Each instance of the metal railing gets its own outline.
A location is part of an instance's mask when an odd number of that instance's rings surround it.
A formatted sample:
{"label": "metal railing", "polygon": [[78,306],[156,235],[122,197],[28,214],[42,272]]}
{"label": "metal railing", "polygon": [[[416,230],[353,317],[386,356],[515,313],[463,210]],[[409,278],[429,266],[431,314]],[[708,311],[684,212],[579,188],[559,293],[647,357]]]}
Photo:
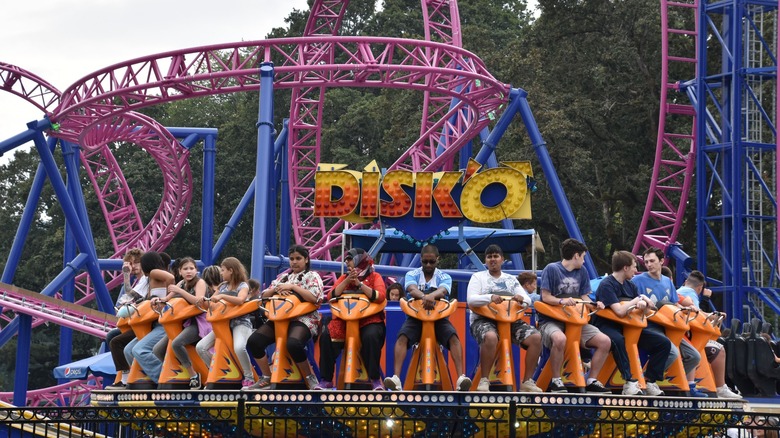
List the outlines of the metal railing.
{"label": "metal railing", "polygon": [[780,422],[780,413],[751,412],[745,402],[663,397],[658,398],[572,394],[522,394],[514,393],[464,394],[441,392],[292,392],[272,391],[256,392],[171,391],[162,393],[98,394],[92,399],[95,406],[75,408],[0,408],[0,436],[125,437],[279,437],[290,436],[325,437],[405,437],[410,436],[511,437],[643,436],[648,437],[746,436],[776,437]]}

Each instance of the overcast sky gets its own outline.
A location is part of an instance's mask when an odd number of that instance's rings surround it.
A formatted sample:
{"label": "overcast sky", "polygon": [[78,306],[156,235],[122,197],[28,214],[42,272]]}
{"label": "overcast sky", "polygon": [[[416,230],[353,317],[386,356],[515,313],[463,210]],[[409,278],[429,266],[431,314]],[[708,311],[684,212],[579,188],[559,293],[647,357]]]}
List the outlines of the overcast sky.
{"label": "overcast sky", "polygon": [[[173,50],[222,43],[263,39],[273,28],[286,26],[284,20],[293,9],[308,10],[307,0],[34,0],[4,1],[0,18],[0,61],[20,67],[42,78],[61,91],[85,75],[115,63],[143,56]],[[25,130],[27,122],[43,117],[36,107],[7,92],[0,91],[0,141]]]}

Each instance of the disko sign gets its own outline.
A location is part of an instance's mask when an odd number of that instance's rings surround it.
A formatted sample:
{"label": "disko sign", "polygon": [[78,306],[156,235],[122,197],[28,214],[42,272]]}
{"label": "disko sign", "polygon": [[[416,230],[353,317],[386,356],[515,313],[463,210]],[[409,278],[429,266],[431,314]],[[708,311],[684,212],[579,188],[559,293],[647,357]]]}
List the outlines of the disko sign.
{"label": "disko sign", "polygon": [[380,219],[387,224],[418,240],[425,240],[465,219],[477,223],[492,223],[506,218],[515,219],[531,219],[531,212],[529,190],[529,182],[533,180],[530,162],[502,162],[499,168],[480,170],[482,165],[471,159],[468,167],[461,171],[429,172],[415,172],[404,170],[391,170],[382,175],[374,162],[362,172],[346,170],[344,165],[320,164],[315,176],[315,217],[341,218],[354,223],[365,223]]}

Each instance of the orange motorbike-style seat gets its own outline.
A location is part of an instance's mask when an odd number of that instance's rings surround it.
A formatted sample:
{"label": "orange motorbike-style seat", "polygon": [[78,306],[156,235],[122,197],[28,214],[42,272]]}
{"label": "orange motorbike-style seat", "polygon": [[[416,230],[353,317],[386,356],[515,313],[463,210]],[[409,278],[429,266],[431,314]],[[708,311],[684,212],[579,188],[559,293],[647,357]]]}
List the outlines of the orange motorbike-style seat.
{"label": "orange motorbike-style seat", "polygon": [[[137,339],[141,339],[152,331],[153,325],[158,320],[159,314],[152,309],[151,302],[147,300],[135,306],[128,319],[128,324],[133,331]],[[140,390],[157,388],[157,383],[147,376],[137,361],[133,359],[128,378],[127,389]]]}
{"label": "orange motorbike-style seat", "polygon": [[691,336],[690,341],[693,346],[700,354],[702,359],[699,364],[696,370],[696,381],[698,386],[709,392],[716,392],[716,387],[713,372],[705,351],[705,348],[709,340],[716,340],[720,337],[721,333],[720,327],[725,314],[718,312],[710,314],[700,311],[689,322]]}
{"label": "orange motorbike-style seat", "polygon": [[447,318],[457,310],[457,300],[437,300],[433,309],[428,310],[423,308],[423,300],[407,300],[403,297],[400,301],[400,308],[409,316],[422,321],[422,330],[419,342],[413,353],[409,366],[404,384],[404,390],[411,390],[415,389],[453,391],[452,379],[443,354],[436,339],[434,326],[436,321]]}
{"label": "orange motorbike-style seat", "polygon": [[[515,392],[517,387],[514,377],[514,363],[511,342],[511,324],[523,318],[526,307],[509,297],[504,297],[502,303],[498,304],[491,302],[487,305],[469,308],[473,313],[495,321],[499,337],[495,361],[488,378],[491,383],[491,390]],[[479,379],[474,377],[471,390],[476,390]],[[481,376],[481,365],[478,365],[474,376]]]}
{"label": "orange motorbike-style seat", "polygon": [[[189,389],[190,374],[181,364],[172,349],[172,342],[182,331],[184,322],[199,315],[203,314],[203,310],[189,303],[183,298],[176,297],[170,300],[162,311],[159,320],[165,330],[169,341],[158,384],[158,389]],[[208,373],[208,368],[198,355],[194,344],[186,346],[191,363],[196,372],[205,377]]]}
{"label": "orange motorbike-style seat", "polygon": [[338,377],[337,389],[354,389],[354,386],[365,386],[370,384],[366,367],[360,354],[361,344],[359,320],[383,311],[388,301],[384,300],[380,303],[369,301],[364,294],[343,294],[330,300],[330,307],[333,317],[344,320],[346,324],[344,350],[341,357],[341,364]]}
{"label": "orange motorbike-style seat", "polygon": [[[556,306],[547,304],[538,300],[534,305],[537,312],[545,316],[564,323],[565,327],[566,342],[564,352],[563,368],[560,373],[564,384],[578,392],[585,392],[586,383],[580,353],[582,327],[588,324],[590,315],[586,309],[586,302],[577,300],[575,306]],[[552,376],[551,363],[548,359],[537,380],[537,385],[542,388],[546,388],[550,383]]]}
{"label": "orange motorbike-style seat", "polygon": [[206,382],[206,389],[240,389],[242,384],[243,376],[242,370],[233,347],[233,337],[229,322],[233,319],[256,311],[260,302],[256,300],[246,302],[238,306],[220,300],[214,301],[204,301],[209,304],[207,320],[211,323],[215,336],[214,351]]}
{"label": "orange motorbike-style seat", "polygon": [[[643,329],[647,327],[647,323],[645,310],[636,309],[636,306],[630,306],[627,315],[623,317],[618,316],[613,310],[608,308],[597,311],[597,315],[601,318],[606,319],[621,324],[623,328],[623,334],[625,342],[625,347],[628,355],[632,377],[638,381],[641,388],[646,388],[646,384],[644,376],[638,348],[638,342]],[[620,390],[626,381],[617,368],[613,355],[609,354],[607,359],[600,373],[597,377],[600,382],[605,382],[605,386],[609,389]]]}
{"label": "orange motorbike-style seat", "polygon": [[[663,327],[667,336],[670,340],[678,349],[686,332],[690,329],[689,322],[694,316],[690,310],[686,308],[680,308],[673,304],[662,304],[654,315],[648,317],[648,321],[653,322]],[[689,392],[689,385],[685,373],[681,355],[677,359],[666,371],[666,380],[657,382],[659,386],[662,390]]]}
{"label": "orange motorbike-style seat", "polygon": [[296,318],[318,310],[319,304],[304,301],[296,293],[285,296],[275,296],[261,299],[263,304],[261,308],[264,312],[267,319],[274,322],[275,340],[275,350],[271,365],[271,389],[306,388],[304,377],[296,364],[290,356],[287,349],[288,330],[290,322]]}

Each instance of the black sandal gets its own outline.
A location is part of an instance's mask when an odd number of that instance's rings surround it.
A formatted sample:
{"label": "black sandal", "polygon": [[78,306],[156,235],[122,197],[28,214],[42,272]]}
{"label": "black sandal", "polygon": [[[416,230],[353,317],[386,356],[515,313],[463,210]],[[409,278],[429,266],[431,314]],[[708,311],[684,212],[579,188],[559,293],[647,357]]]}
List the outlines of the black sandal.
{"label": "black sandal", "polygon": [[201,388],[200,375],[196,372],[195,375],[191,377],[189,383],[189,387],[192,389],[199,389]]}

